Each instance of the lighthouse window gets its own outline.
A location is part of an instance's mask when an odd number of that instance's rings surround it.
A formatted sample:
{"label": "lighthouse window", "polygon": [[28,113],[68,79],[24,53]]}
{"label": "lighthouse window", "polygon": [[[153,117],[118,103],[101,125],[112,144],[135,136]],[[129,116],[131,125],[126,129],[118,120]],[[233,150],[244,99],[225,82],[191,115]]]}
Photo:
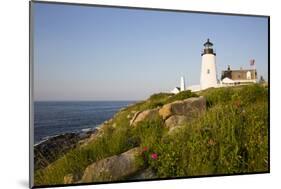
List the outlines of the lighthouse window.
{"label": "lighthouse window", "polygon": [[208,69],[207,72],[208,75],[210,73],[210,69]]}

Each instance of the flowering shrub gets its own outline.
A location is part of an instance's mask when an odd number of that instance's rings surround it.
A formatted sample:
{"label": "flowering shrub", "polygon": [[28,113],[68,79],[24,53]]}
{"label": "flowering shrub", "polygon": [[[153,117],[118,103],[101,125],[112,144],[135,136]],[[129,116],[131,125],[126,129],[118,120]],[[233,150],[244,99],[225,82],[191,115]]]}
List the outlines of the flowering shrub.
{"label": "flowering shrub", "polygon": [[142,161],[142,163],[145,165],[143,166],[148,166],[152,163],[150,162],[153,161],[157,160],[158,156],[157,152],[156,154],[152,149],[150,149],[146,146],[145,145],[142,149],[141,155]]}

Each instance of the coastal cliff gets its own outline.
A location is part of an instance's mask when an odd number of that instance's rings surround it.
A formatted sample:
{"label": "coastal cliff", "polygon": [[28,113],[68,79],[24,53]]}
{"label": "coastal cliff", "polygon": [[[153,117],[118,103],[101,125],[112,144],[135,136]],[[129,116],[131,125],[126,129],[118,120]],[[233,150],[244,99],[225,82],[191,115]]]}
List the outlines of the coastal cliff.
{"label": "coastal cliff", "polygon": [[[268,87],[258,85],[245,86],[211,89],[195,93],[185,91],[175,95],[167,93],[154,94],[149,99],[129,106],[116,113],[113,118],[105,122],[95,131],[82,138],[75,136],[63,138],[67,141],[55,140],[60,142],[49,141],[48,145],[35,147],[42,150],[35,156],[35,186],[48,185],[114,181],[163,178],[171,178],[206,175],[260,172],[268,172]],[[59,151],[52,149],[64,149]]]}

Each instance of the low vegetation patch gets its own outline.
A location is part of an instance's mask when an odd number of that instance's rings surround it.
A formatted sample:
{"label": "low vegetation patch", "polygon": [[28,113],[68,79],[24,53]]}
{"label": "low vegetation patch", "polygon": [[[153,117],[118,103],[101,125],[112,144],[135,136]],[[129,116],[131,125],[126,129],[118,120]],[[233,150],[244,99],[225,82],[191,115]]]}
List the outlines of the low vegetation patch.
{"label": "low vegetation patch", "polygon": [[[268,170],[268,89],[259,85],[245,86],[211,89],[196,94],[189,91],[185,91],[175,95],[163,93],[152,95],[148,100],[134,104],[117,113],[115,117],[104,126],[104,134],[87,145],[78,147],[72,150],[56,161],[44,169],[39,170],[35,172],[35,185],[62,184],[64,176],[68,174],[74,174],[77,178],[81,178],[83,172],[88,165],[98,160],[124,152],[134,147],[139,146],[144,150],[136,163],[140,163],[146,167],[152,169],[159,178],[191,176],[238,173],[257,172],[264,172]],[[129,122],[134,112],[158,107],[171,102],[201,95],[206,97],[208,107],[207,111],[199,117],[191,122],[185,124],[170,134],[164,125],[164,121],[160,117],[152,121],[149,120],[141,122],[135,127],[130,127]]]}

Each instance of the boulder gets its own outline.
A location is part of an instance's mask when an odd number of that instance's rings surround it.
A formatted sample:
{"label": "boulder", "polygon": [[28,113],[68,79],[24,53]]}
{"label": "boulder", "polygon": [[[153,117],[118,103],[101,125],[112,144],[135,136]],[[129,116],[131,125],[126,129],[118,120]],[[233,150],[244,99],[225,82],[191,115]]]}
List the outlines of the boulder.
{"label": "boulder", "polygon": [[133,125],[133,123],[137,117],[141,112],[142,111],[137,111],[135,112],[134,113],[134,114],[131,120],[130,121],[130,125]]}
{"label": "boulder", "polygon": [[141,152],[140,148],[137,147],[123,153],[119,155],[115,155],[98,161],[90,165],[85,169],[84,173],[80,182],[96,182],[111,181],[115,181],[120,180],[134,174],[143,168],[141,166],[138,162],[137,164],[136,160],[137,156],[139,156]]}
{"label": "boulder", "polygon": [[170,129],[171,129],[178,126],[182,125],[190,120],[188,118],[187,116],[179,115],[173,115],[171,116],[166,120],[165,121],[165,126],[169,128]]}
{"label": "boulder", "polygon": [[165,105],[159,110],[159,115],[165,120],[171,116],[174,115],[181,115],[189,117],[193,117],[206,110],[206,101],[204,97],[202,96],[198,97],[195,97],[189,98],[185,100],[180,101],[176,101]]}
{"label": "boulder", "polygon": [[153,108],[155,109],[150,109],[139,112],[136,112],[132,119],[130,121],[130,125],[135,126],[140,122],[146,120],[153,120],[157,118],[158,118],[159,114],[158,111],[159,113],[159,108]]}
{"label": "boulder", "polygon": [[128,178],[128,180],[142,180],[153,179],[158,178],[156,173],[151,169],[149,168],[145,168],[147,169],[144,169],[140,171],[131,177]]}
{"label": "boulder", "polygon": [[69,175],[64,176],[64,184],[70,184],[74,183],[74,178],[72,174],[67,174]]}

